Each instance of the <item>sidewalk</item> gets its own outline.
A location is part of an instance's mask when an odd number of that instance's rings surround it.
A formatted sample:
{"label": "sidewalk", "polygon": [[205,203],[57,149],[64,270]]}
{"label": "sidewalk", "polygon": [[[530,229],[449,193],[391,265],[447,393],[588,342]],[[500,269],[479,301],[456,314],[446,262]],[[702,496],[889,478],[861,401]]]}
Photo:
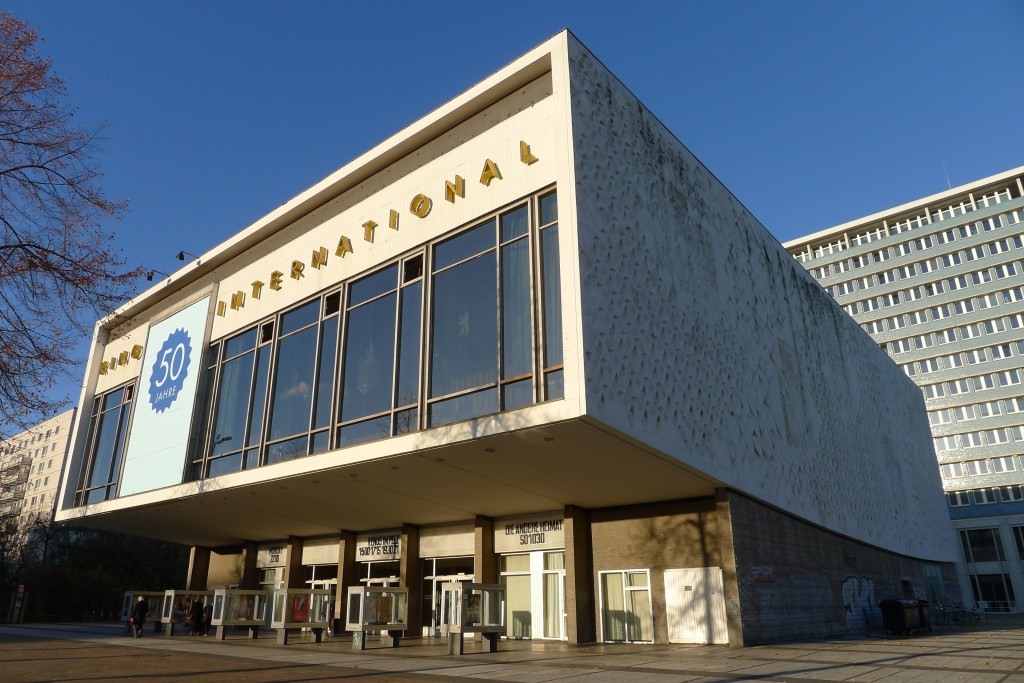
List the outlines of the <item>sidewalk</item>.
{"label": "sidewalk", "polygon": [[408,639],[397,649],[385,648],[382,642],[371,637],[366,651],[352,651],[350,638],[335,638],[318,645],[306,636],[291,637],[288,646],[278,646],[272,632],[253,642],[240,633],[222,641],[185,635],[170,637],[148,631],[140,641],[129,637],[119,624],[43,624],[0,626],[0,679],[10,682],[112,680],[143,677],[150,681],[315,681],[371,678],[375,681],[574,681],[656,683],[686,681],[886,681],[969,681],[973,683],[1024,683],[1024,621],[1019,617],[991,617],[987,623],[969,628],[955,628],[907,638],[874,637],[744,648],[685,645],[574,645],[536,641],[501,641],[498,653],[485,653],[480,643],[467,641],[465,656],[449,656],[444,639]]}

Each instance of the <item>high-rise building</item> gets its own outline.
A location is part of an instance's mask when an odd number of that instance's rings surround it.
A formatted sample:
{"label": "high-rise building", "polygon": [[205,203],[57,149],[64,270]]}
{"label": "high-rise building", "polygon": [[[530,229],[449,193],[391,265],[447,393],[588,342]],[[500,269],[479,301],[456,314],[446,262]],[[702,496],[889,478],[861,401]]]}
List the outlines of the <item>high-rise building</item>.
{"label": "high-rise building", "polygon": [[55,511],[60,478],[68,448],[75,412],[72,408],[14,435],[0,445],[0,515],[24,530],[41,521],[45,523],[51,521]]}
{"label": "high-rise building", "polygon": [[963,557],[960,565],[964,590],[983,610],[1021,611],[1017,597],[1024,592],[1024,304],[1024,166],[791,241],[784,245],[921,389],[925,398],[939,467],[951,517],[959,533]]}
{"label": "high-rise building", "polygon": [[[401,585],[409,590],[409,635],[439,634],[443,585],[468,580],[505,585],[507,636],[580,642],[726,642],[737,645],[880,628],[879,599],[924,596],[941,602],[956,591],[955,539],[940,489],[923,402],[917,389],[707,169],[572,35],[564,31],[387,140],[131,301],[97,325],[57,518],[79,525],[152,536],[193,546],[188,586],[125,586],[135,590],[238,585],[247,589],[327,588],[340,617],[348,587]],[[299,598],[294,613],[311,613]]]}

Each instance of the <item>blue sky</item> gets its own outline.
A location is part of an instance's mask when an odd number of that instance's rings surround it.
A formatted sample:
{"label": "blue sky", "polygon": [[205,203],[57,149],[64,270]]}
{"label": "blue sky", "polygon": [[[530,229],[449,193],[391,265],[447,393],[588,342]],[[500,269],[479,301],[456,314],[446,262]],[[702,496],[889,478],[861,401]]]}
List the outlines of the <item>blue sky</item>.
{"label": "blue sky", "polygon": [[64,78],[82,125],[105,123],[102,184],[111,198],[130,200],[131,213],[113,227],[129,261],[171,273],[179,264],[173,257],[179,249],[200,254],[567,26],[711,169],[782,242],[945,189],[960,184],[1024,164],[1024,92],[1017,83],[1024,63],[1024,3],[1017,0],[844,2],[463,2],[423,3],[124,1],[8,0],[6,10],[37,28],[45,40],[41,48]]}

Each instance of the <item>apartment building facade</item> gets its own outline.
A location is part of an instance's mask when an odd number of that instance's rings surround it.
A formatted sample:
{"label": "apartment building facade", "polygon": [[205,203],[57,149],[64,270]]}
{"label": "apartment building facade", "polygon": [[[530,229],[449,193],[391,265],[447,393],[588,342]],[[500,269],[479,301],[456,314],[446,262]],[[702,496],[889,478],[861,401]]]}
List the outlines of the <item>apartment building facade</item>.
{"label": "apartment building facade", "polygon": [[937,461],[952,520],[958,530],[962,559],[960,564],[964,595],[985,611],[1020,611],[1024,594],[1024,308],[1024,166],[877,213],[784,244],[847,313],[856,320],[920,388],[926,401]]}
{"label": "apartment building facade", "polygon": [[0,500],[0,514],[23,530],[39,522],[47,523],[53,519],[61,475],[69,444],[76,408],[71,408],[15,435],[0,444],[0,457],[2,461]]}

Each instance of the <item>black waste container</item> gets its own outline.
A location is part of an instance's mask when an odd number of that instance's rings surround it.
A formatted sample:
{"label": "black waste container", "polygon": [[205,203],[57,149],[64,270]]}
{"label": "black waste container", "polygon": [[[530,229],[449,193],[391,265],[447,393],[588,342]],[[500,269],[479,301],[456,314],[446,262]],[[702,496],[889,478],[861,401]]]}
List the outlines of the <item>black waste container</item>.
{"label": "black waste container", "polygon": [[926,600],[917,600],[918,604],[920,624],[920,628],[931,631],[931,627],[929,607],[929,602]]}
{"label": "black waste container", "polygon": [[[883,600],[880,604],[884,627],[892,634],[904,634],[922,627],[922,609],[918,600],[902,599]],[[927,615],[927,607],[924,607],[924,614]]]}

